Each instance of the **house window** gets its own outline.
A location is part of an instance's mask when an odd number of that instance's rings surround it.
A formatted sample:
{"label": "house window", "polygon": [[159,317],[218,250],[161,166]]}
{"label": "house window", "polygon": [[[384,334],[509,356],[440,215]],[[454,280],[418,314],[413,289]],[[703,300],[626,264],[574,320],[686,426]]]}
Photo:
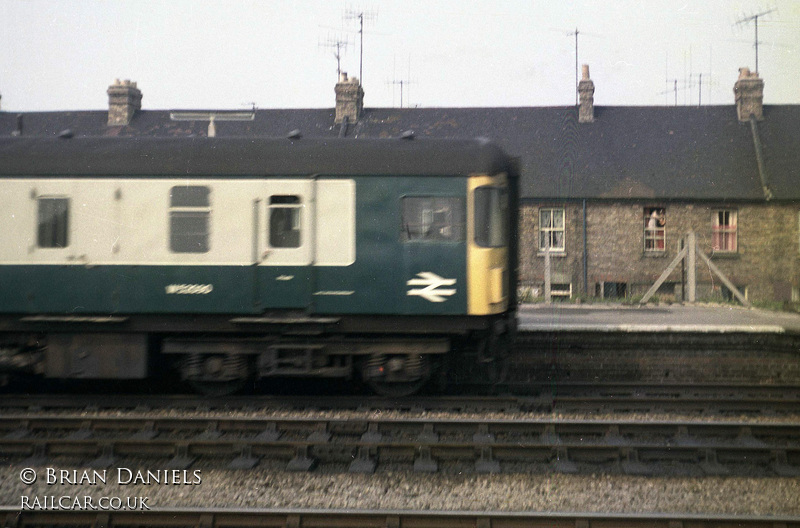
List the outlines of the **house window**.
{"label": "house window", "polygon": [[644,229],[644,250],[647,252],[661,252],[665,251],[666,243],[666,219],[665,208],[653,207],[648,207],[644,209],[643,221]]}
{"label": "house window", "polygon": [[203,186],[177,186],[170,189],[170,208],[169,212],[170,224],[170,250],[175,253],[205,253],[209,251],[210,212],[210,188]]}
{"label": "house window", "polygon": [[555,251],[565,251],[565,212],[563,208],[542,208],[539,213],[539,248],[542,252],[548,249]]}
{"label": "house window", "polygon": [[627,283],[621,282],[615,282],[605,281],[596,284],[595,293],[596,296],[606,299],[625,298],[627,294]]}
{"label": "house window", "polygon": [[570,299],[572,298],[572,283],[551,283],[551,297]]}
{"label": "house window", "polygon": [[274,195],[270,197],[269,209],[269,246],[273,248],[299,248],[301,245],[301,217],[300,213],[302,205],[300,197],[296,195]]}
{"label": "house window", "polygon": [[713,233],[713,250],[720,252],[737,252],[737,212],[730,210],[721,210],[715,212],[713,216],[713,225],[712,229]]}
{"label": "house window", "polygon": [[456,197],[441,197],[418,196],[402,198],[401,235],[403,241],[462,241],[465,237],[465,222],[464,199]]}
{"label": "house window", "polygon": [[69,242],[69,198],[38,198],[37,246],[41,248],[63,248],[68,246]]}
{"label": "house window", "polygon": [[[721,285],[721,294],[723,301],[728,302],[734,302],[738,301],[732,290],[730,290],[726,285]],[[744,298],[749,300],[749,291],[747,286],[735,286],[743,296]]]}

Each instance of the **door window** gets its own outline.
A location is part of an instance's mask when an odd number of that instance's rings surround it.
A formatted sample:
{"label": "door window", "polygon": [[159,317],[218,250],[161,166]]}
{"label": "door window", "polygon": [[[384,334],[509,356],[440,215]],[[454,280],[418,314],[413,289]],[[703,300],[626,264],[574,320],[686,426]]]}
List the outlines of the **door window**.
{"label": "door window", "polygon": [[301,234],[301,218],[300,213],[302,205],[299,195],[274,195],[270,197],[269,206],[269,224],[268,243],[271,248],[298,248],[302,245]]}

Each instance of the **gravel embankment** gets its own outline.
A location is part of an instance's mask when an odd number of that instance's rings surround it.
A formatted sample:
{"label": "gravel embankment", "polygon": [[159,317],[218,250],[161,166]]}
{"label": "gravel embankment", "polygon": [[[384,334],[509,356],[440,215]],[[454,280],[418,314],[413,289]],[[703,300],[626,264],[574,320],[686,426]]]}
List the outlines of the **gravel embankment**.
{"label": "gravel embankment", "polygon": [[[282,470],[282,465],[265,463],[250,471],[228,471],[208,463],[199,463],[189,470],[188,479],[194,479],[192,471],[199,470],[200,485],[119,484],[117,469],[108,469],[105,483],[77,485],[46,484],[46,467],[81,473],[88,468],[79,464],[55,461],[46,466],[33,468],[40,475],[35,484],[26,487],[20,480],[22,465],[6,461],[0,468],[0,505],[18,507],[25,496],[31,504],[35,497],[54,496],[82,497],[147,497],[148,507],[191,507],[316,508],[542,511],[619,512],[666,512],[753,515],[800,515],[800,479],[783,478],[707,477],[637,477],[618,475],[514,474],[491,475],[447,472],[432,475],[382,469],[373,475],[358,475],[320,470],[310,473],[290,473]],[[132,472],[163,469],[163,463],[144,463],[131,461],[118,463],[118,467],[130,468]],[[129,473],[123,473],[123,480],[129,479]]]}
{"label": "gravel embankment", "polygon": [[[699,471],[690,476],[635,477],[616,472],[572,475],[553,473],[545,465],[533,469],[513,468],[517,472],[494,475],[474,474],[471,464],[444,466],[435,474],[416,474],[406,466],[379,465],[374,475],[348,474],[347,467],[322,466],[312,473],[285,472],[285,462],[265,461],[252,470],[227,470],[223,461],[201,460],[189,469],[189,480],[197,469],[202,481],[200,485],[128,484],[118,482],[117,468],[146,472],[166,469],[166,460],[121,460],[106,472],[106,481],[93,484],[47,483],[47,469],[68,471],[68,481],[79,480],[84,471],[93,472],[85,460],[57,459],[35,469],[38,477],[33,485],[24,485],[19,474],[25,467],[20,459],[0,459],[0,505],[19,507],[24,499],[31,505],[35,498],[58,497],[148,497],[148,507],[216,507],[392,509],[619,512],[665,512],[752,515],[800,515],[800,479],[774,477],[768,469],[733,477],[704,477]],[[253,411],[228,413],[179,411],[150,411],[147,417],[272,417],[276,419],[293,417],[367,420],[371,418],[528,419],[564,420],[586,418],[598,420],[653,421],[717,421],[798,423],[796,415],[699,417],[691,415],[632,413],[611,414],[551,413],[480,413],[319,411],[305,412],[258,409]],[[91,412],[80,414],[85,417],[118,416],[137,417],[135,412]]]}
{"label": "gravel embankment", "polygon": [[[277,419],[358,420],[358,421],[404,419],[429,420],[547,420],[558,421],[581,420],[645,422],[692,422],[763,423],[790,424],[800,422],[800,415],[793,413],[759,414],[755,415],[727,413],[710,414],[663,412],[512,412],[456,412],[434,411],[370,411],[344,410],[340,411],[324,410],[303,411],[279,409],[233,410],[225,412],[215,411],[200,411],[177,409],[160,409],[146,412],[103,410],[84,411],[76,412],[72,410],[55,410],[42,413],[47,416],[81,417],[89,419],[123,417],[134,419],[143,418],[160,418],[251,419]],[[12,419],[15,415],[29,415],[29,411],[10,411],[2,414]]]}

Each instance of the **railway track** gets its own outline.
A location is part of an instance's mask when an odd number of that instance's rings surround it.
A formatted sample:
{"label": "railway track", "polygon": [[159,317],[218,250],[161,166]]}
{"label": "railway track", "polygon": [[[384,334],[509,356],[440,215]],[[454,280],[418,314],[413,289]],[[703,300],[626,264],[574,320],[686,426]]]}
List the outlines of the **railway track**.
{"label": "railway track", "polygon": [[246,396],[227,396],[223,398],[213,398],[191,395],[69,395],[12,395],[4,397],[0,404],[0,411],[11,412],[56,412],[75,411],[86,412],[121,411],[151,412],[169,409],[191,412],[228,411],[255,412],[269,410],[292,411],[352,411],[365,412],[373,410],[407,412],[439,411],[446,412],[517,412],[527,409],[531,411],[536,402],[512,396],[450,396],[389,398],[369,396],[309,395],[276,396],[270,395]]}
{"label": "railway track", "polygon": [[330,411],[365,411],[484,413],[556,412],[567,413],[678,413],[708,416],[729,415],[773,416],[800,412],[800,387],[785,385],[677,384],[605,383],[541,383],[522,387],[508,386],[501,389],[507,395],[493,396],[445,395],[408,397],[402,399],[357,395],[290,395],[259,395],[212,398],[191,395],[87,394],[4,395],[0,403],[0,414],[27,412],[125,412],[130,411],[147,412],[171,409],[190,412],[227,411],[255,412],[275,410]]}
{"label": "railway track", "polygon": [[709,475],[724,475],[757,468],[782,476],[800,476],[800,423],[610,420],[381,418],[379,414],[359,419],[275,417],[260,418],[220,416],[168,417],[100,417],[32,414],[0,417],[0,455],[23,460],[23,466],[42,465],[59,456],[79,457],[94,467],[109,467],[122,457],[147,457],[165,460],[168,469],[186,469],[200,457],[226,461],[232,469],[250,469],[266,459],[282,462],[289,471],[309,471],[321,464],[337,464],[353,473],[373,473],[382,463],[400,464],[419,472],[435,472],[448,463],[471,464],[477,473],[518,472],[520,465],[538,465],[546,470],[566,473],[607,471],[641,475],[658,474],[677,466]]}
{"label": "railway track", "polygon": [[705,415],[728,415],[732,414],[771,415],[800,412],[800,387],[785,385],[686,384],[598,383],[560,383],[547,386],[542,385],[537,389],[541,401],[549,402],[551,409],[572,412],[675,412]]}
{"label": "railway track", "polygon": [[557,528],[589,528],[613,526],[617,528],[720,528],[732,526],[739,528],[800,528],[800,516],[756,516],[665,514],[620,514],[574,513],[430,511],[398,510],[388,511],[360,510],[320,510],[300,509],[294,510],[248,509],[157,509],[138,511],[37,511],[0,508],[6,526],[33,528],[51,526],[71,527],[122,526],[133,528],[147,528],[159,526],[169,526],[174,528],[206,526],[238,528],[259,526],[274,527],[379,528],[407,526],[418,528],[517,528],[535,526],[545,526]]}

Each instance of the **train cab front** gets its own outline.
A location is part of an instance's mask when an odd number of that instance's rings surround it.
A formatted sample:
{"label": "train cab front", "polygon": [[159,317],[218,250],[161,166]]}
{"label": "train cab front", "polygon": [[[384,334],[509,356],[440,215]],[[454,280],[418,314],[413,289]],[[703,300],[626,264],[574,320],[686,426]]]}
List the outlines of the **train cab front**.
{"label": "train cab front", "polygon": [[468,316],[485,319],[489,322],[487,329],[476,337],[479,361],[485,363],[494,378],[504,377],[505,363],[516,328],[515,296],[513,291],[515,279],[516,223],[513,216],[515,195],[514,180],[505,173],[494,175],[472,175],[468,181],[468,237],[467,250]]}

